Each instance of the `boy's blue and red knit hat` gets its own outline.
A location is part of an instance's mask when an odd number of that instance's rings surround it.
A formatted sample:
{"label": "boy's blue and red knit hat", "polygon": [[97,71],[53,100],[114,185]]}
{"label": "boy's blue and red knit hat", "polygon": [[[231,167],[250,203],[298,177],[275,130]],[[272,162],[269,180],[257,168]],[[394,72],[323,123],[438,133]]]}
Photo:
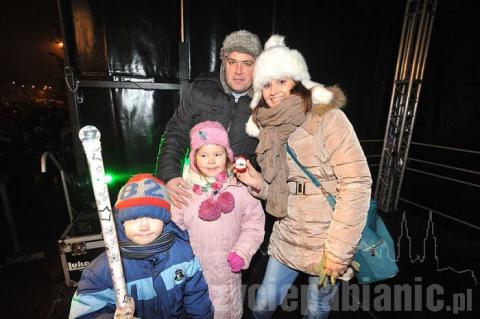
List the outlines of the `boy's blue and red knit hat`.
{"label": "boy's blue and red knit hat", "polygon": [[171,218],[170,208],[171,206],[164,182],[158,179],[151,174],[137,174],[130,178],[126,184],[120,189],[115,207],[115,220],[118,226],[125,221],[138,218],[145,217],[160,219],[166,224],[170,222]]}

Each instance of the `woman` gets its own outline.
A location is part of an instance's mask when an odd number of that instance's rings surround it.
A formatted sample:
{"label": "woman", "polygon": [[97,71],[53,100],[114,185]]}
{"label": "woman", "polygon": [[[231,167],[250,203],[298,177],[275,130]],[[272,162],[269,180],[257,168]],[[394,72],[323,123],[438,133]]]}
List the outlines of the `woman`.
{"label": "woman", "polygon": [[[340,89],[335,87],[327,89],[311,81],[304,58],[299,52],[286,47],[282,36],[272,36],[265,45],[265,50],[256,61],[254,73],[254,97],[252,101],[253,114],[246,127],[247,133],[258,137],[259,144],[256,150],[257,159],[263,174],[258,173],[249,162],[245,173],[237,173],[238,179],[248,185],[252,194],[267,201],[266,211],[278,218],[273,227],[268,250],[270,255],[265,276],[257,294],[254,314],[254,318],[270,318],[275,309],[282,301],[291,285],[300,272],[309,274],[309,282],[306,318],[327,318],[330,311],[332,301],[338,288],[338,284],[319,285],[319,268],[323,267],[324,273],[347,281],[354,275],[350,265],[365,224],[371,191],[371,177],[365,157],[352,126],[340,108],[345,104],[345,97]],[[317,188],[287,153],[287,143],[291,148],[300,163],[319,179],[325,191],[336,196],[337,204],[333,211],[321,187]]]}

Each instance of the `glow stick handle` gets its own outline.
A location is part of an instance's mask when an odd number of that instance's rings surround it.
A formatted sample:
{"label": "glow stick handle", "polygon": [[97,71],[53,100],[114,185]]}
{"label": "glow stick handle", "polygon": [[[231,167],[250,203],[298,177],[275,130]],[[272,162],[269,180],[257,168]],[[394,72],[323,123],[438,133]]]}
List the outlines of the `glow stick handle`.
{"label": "glow stick handle", "polygon": [[79,137],[82,143],[87,160],[96,203],[98,213],[101,224],[102,233],[105,245],[107,257],[115,293],[117,306],[122,306],[127,295],[127,291],[125,281],[120,254],[114,219],[113,218],[111,204],[109,196],[107,184],[105,178],[105,173],[101,149],[100,137],[101,137],[100,131],[95,126],[86,126],[79,130]]}

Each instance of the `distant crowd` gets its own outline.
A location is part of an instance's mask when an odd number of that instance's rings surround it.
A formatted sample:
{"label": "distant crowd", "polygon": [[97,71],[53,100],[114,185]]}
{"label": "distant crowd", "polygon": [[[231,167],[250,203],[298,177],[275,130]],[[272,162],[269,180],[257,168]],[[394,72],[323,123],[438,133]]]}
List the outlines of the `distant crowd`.
{"label": "distant crowd", "polygon": [[[22,174],[33,176],[40,171],[40,156],[45,151],[49,151],[56,152],[56,156],[62,161],[72,153],[71,128],[70,130],[68,111],[66,105],[48,104],[39,104],[32,102],[7,102],[0,104],[0,160],[2,173],[24,172]],[[70,165],[67,162],[61,164]]]}

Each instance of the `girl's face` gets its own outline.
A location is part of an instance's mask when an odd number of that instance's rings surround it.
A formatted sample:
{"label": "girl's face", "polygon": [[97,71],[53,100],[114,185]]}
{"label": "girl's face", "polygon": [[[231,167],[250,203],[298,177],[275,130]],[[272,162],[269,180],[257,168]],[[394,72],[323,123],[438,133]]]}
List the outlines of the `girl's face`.
{"label": "girl's face", "polygon": [[286,98],[291,94],[291,90],[295,87],[295,83],[290,77],[281,78],[276,80],[272,80],[271,82],[265,84],[262,90],[262,94],[264,99],[266,103],[269,107],[274,107],[278,105]]}
{"label": "girl's face", "polygon": [[141,245],[145,245],[149,244],[154,240],[162,233],[164,224],[162,220],[156,218],[144,217],[140,217],[142,218],[133,219],[125,221],[123,224],[127,238],[134,243]]}
{"label": "girl's face", "polygon": [[205,176],[210,177],[214,177],[218,174],[226,170],[227,157],[227,153],[224,147],[219,145],[211,144],[207,144],[198,149],[195,155],[196,166],[199,171]]}

